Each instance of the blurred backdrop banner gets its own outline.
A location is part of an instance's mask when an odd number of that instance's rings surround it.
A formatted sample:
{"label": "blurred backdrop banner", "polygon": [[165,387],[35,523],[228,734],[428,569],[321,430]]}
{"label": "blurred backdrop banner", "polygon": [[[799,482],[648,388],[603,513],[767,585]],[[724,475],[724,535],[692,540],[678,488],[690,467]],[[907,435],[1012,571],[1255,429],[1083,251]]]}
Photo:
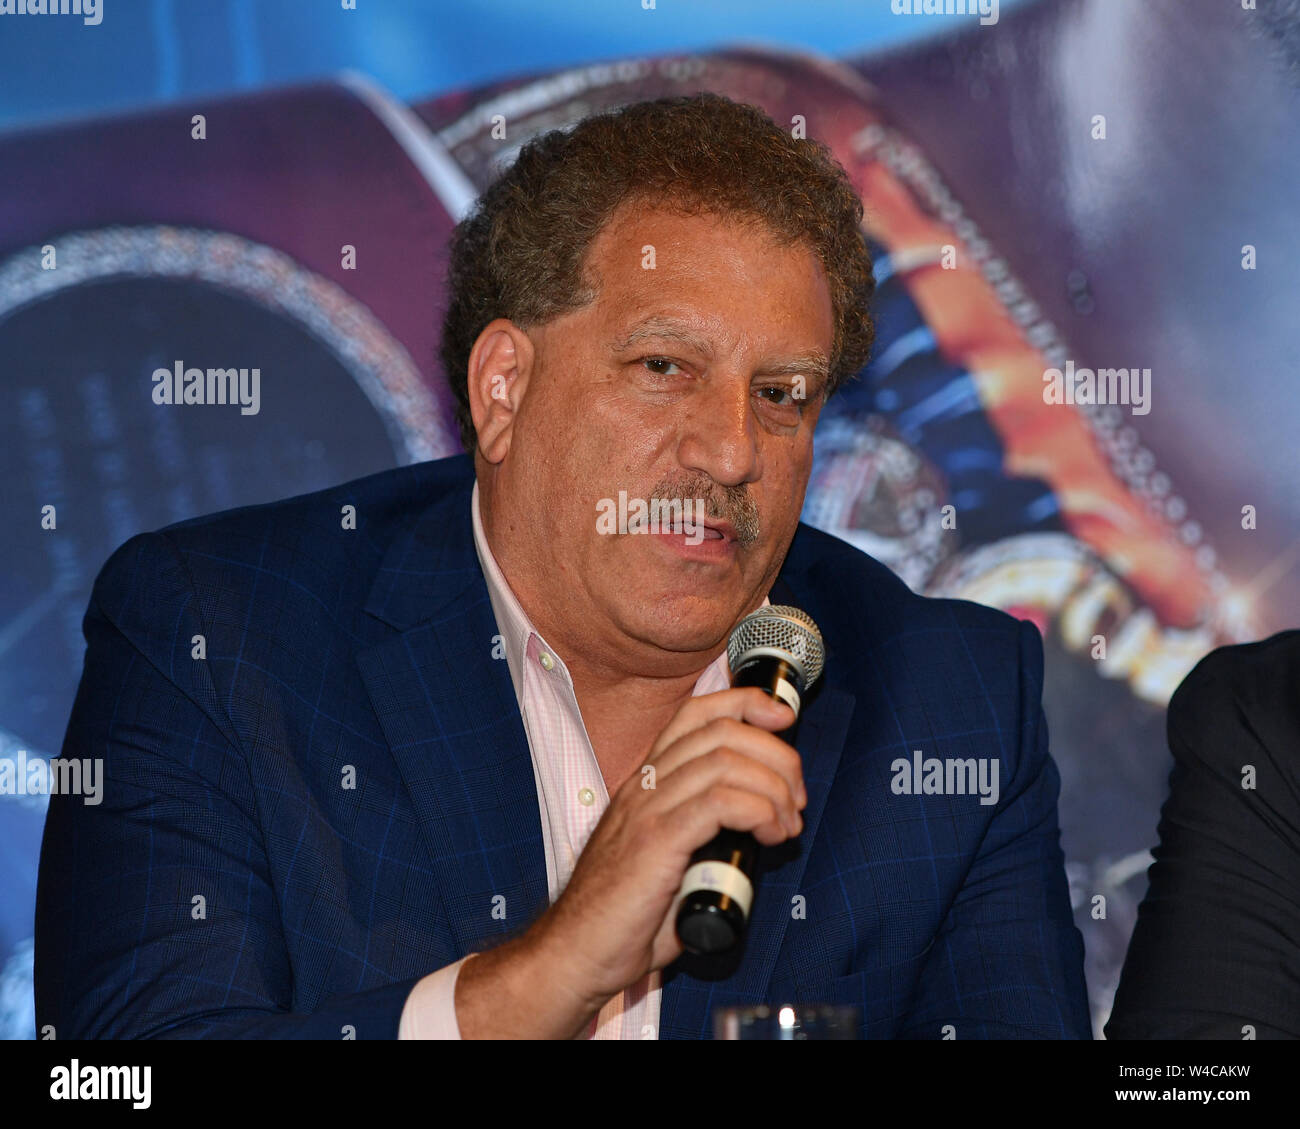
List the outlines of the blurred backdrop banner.
{"label": "blurred backdrop banner", "polygon": [[[1295,457],[1300,241],[1300,10],[1292,0],[1261,0],[1253,11],[1223,0],[1028,0],[981,6],[860,0],[796,6],[759,0],[335,4],[287,0],[101,0],[98,17],[0,10],[0,381],[9,410],[0,417],[4,585],[0,588],[0,761],[16,766],[59,754],[82,663],[81,619],[99,566],[130,535],[200,514],[274,499],[461,450],[437,353],[449,232],[530,137],[634,100],[709,90],[761,106],[777,123],[827,143],[859,190],[878,284],[874,357],[822,413],[804,519],[875,555],[918,591],[992,604],[1039,626],[1048,655],[1044,702],[1062,780],[1061,830],[1097,1033],[1105,1022],[1140,897],[1170,765],[1162,712],[1174,687],[1207,650],[1295,626],[1300,599],[1300,504]],[[33,1038],[32,921],[45,796],[12,776],[0,806],[0,1034]],[[190,369],[234,371],[230,401],[184,412],[158,395]]]}

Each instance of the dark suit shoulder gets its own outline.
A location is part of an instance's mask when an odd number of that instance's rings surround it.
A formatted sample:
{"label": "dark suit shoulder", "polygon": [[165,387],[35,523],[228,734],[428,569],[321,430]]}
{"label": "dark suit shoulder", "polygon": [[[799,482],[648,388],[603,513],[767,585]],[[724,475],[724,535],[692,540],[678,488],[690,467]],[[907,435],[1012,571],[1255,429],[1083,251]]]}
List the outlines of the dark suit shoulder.
{"label": "dark suit shoulder", "polygon": [[181,549],[196,549],[214,544],[241,545],[251,536],[259,537],[278,530],[291,530],[330,516],[330,527],[342,527],[342,506],[356,506],[356,526],[367,533],[367,539],[381,542],[447,491],[473,480],[473,466],[468,456],[460,455],[386,470],[296,496],[203,515],[169,525],[159,530]]}
{"label": "dark suit shoulder", "polygon": [[[1195,758],[1207,764],[1214,764],[1235,776],[1239,773],[1242,746],[1261,742],[1275,749],[1286,749],[1300,732],[1300,630],[1289,630],[1257,642],[1218,648],[1201,659],[1176,690],[1168,706],[1168,734],[1172,751],[1177,759]],[[1204,740],[1206,734],[1214,734],[1216,739]]]}
{"label": "dark suit shoulder", "polygon": [[373,573],[393,539],[437,499],[450,491],[473,483],[473,467],[468,456],[461,455],[382,471],[301,495],[201,515],[132,537],[111,555],[99,575],[110,585],[122,575],[169,556],[179,557],[191,579],[238,592],[256,575],[315,577],[328,587],[328,576],[342,571]]}
{"label": "dark suit shoulder", "polygon": [[1220,648],[1205,657],[1185,679],[1169,703],[1168,734],[1174,763],[1143,900],[1106,1031],[1109,1038],[1240,1038],[1248,1028],[1259,1037],[1300,1037],[1300,955],[1300,910],[1294,894],[1300,883],[1300,706],[1300,631],[1288,631],[1261,642]]}
{"label": "dark suit shoulder", "polygon": [[185,616],[186,638],[195,630],[208,636],[210,645],[223,640],[237,655],[272,643],[266,624],[275,624],[279,638],[303,640],[338,631],[351,642],[360,642],[365,618],[361,613],[389,550],[438,499],[473,485],[472,462],[466,455],[388,470],[287,499],[204,515],[132,537],[111,555],[96,579],[92,603],[142,647],[173,647],[176,641],[165,638]]}
{"label": "dark suit shoulder", "polygon": [[943,633],[955,633],[992,659],[1006,659],[1015,668],[1022,630],[1021,621],[1001,610],[967,600],[923,595],[912,591],[894,572],[856,546],[801,522],[787,557],[786,574],[793,588],[817,606],[807,608],[825,631],[850,643],[879,645],[905,638],[937,647],[944,647]]}

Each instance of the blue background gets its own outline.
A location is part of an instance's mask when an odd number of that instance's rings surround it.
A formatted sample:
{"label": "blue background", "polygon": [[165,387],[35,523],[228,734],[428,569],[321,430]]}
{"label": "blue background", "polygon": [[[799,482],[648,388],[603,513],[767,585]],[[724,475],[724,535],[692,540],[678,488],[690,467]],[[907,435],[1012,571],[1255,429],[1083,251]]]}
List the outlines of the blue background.
{"label": "blue background", "polygon": [[[888,0],[822,0],[796,4],[783,0],[658,0],[655,10],[642,10],[640,0],[404,0],[358,0],[357,11],[344,11],[336,0],[102,0],[104,17],[97,27],[68,18],[12,17],[0,36],[0,128],[136,108],[161,100],[300,81],[351,68],[363,71],[404,100],[523,73],[625,55],[698,48],[749,41],[847,55],[944,32],[971,21],[965,16],[900,17],[892,14]],[[999,11],[1007,14],[1027,0],[1003,0]]]}

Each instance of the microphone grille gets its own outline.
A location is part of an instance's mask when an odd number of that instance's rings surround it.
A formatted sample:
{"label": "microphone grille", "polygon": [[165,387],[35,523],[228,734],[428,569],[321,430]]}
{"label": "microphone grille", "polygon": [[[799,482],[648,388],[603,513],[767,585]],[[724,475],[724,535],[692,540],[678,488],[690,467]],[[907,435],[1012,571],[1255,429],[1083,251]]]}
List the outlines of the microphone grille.
{"label": "microphone grille", "polygon": [[812,617],[799,608],[785,605],[769,605],[758,609],[743,619],[732,632],[728,645],[728,661],[733,674],[752,655],[765,652],[778,651],[802,671],[807,689],[822,675],[825,655],[822,636]]}

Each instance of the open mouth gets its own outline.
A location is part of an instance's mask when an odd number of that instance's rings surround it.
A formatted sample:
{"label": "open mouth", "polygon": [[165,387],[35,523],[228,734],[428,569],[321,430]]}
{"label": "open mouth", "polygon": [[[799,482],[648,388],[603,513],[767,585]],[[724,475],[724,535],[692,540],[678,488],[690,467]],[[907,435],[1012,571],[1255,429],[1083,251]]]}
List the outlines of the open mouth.
{"label": "open mouth", "polygon": [[722,530],[705,525],[699,525],[683,523],[674,523],[662,530],[663,533],[673,535],[682,535],[689,538],[693,537],[708,540],[725,540],[725,535]]}

